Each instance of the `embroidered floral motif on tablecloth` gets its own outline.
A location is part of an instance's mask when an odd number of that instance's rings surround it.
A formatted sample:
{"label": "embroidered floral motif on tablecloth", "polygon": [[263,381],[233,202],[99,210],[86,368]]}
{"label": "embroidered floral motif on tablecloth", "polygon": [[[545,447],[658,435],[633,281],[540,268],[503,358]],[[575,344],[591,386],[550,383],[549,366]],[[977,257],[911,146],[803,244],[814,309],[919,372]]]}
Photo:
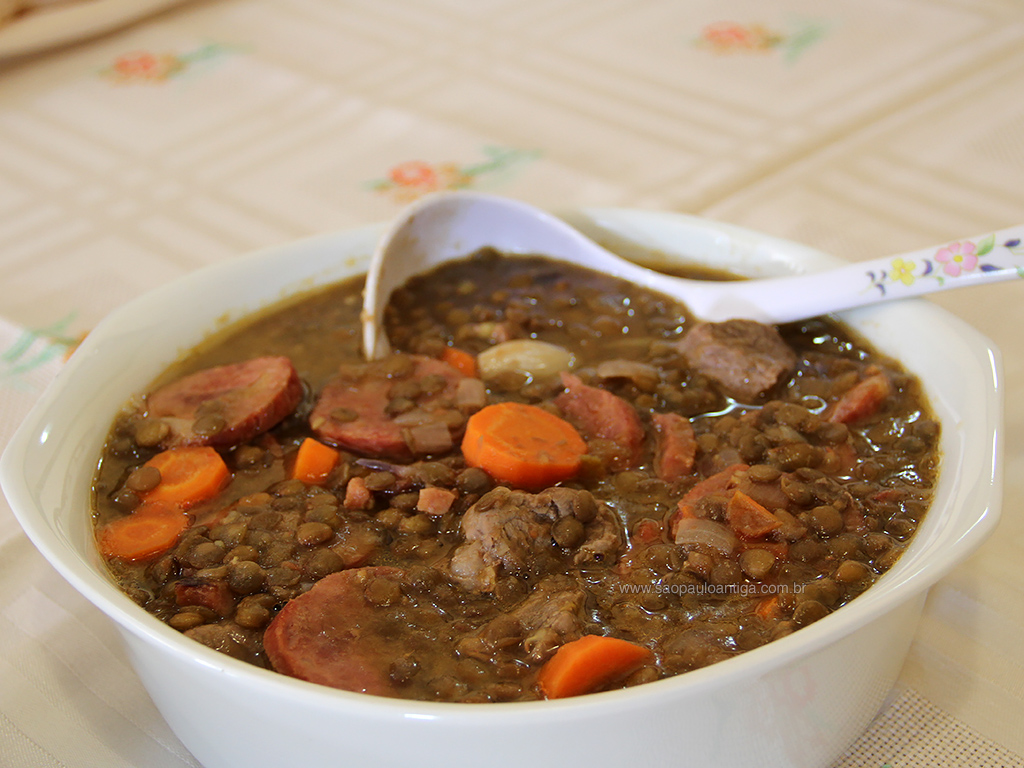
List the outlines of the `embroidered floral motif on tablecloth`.
{"label": "embroidered floral motif on tablecloth", "polygon": [[373,180],[366,184],[369,189],[388,196],[398,203],[408,203],[426,194],[438,191],[464,189],[478,186],[485,178],[491,183],[499,182],[514,174],[525,164],[539,158],[540,151],[488,146],[483,148],[485,159],[480,162],[464,165],[449,161],[431,162],[417,159],[400,162],[389,169],[385,178]]}

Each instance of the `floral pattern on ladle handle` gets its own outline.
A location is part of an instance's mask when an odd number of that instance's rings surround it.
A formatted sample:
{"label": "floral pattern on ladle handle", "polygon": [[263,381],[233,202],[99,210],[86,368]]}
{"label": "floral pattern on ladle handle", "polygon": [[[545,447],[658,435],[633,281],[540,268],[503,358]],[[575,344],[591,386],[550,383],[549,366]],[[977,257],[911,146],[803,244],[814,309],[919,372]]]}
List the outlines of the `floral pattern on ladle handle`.
{"label": "floral pattern on ladle handle", "polygon": [[979,279],[984,282],[984,278],[1001,279],[1008,277],[1024,277],[1024,247],[1019,229],[1008,229],[1003,232],[969,240],[954,241],[939,248],[891,258],[887,268],[865,270],[871,287],[878,290],[882,297],[890,298],[890,292],[897,292],[908,296],[952,286],[945,283],[950,280]]}
{"label": "floral pattern on ladle handle", "polygon": [[890,300],[913,297],[949,289],[1002,281],[1024,277],[1024,224],[973,238],[963,239],[915,251],[842,266],[838,268],[792,276],[717,284],[693,291],[688,300],[695,316],[710,320],[744,317],[772,323],[784,323]]}

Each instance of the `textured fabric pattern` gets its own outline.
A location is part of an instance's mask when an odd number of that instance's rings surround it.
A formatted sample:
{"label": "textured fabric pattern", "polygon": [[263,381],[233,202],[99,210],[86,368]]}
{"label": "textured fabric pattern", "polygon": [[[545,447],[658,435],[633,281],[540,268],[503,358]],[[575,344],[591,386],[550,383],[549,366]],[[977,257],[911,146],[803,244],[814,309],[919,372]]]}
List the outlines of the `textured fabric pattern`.
{"label": "textured fabric pattern", "polygon": [[1019,768],[1024,765],[1024,759],[983,737],[925,699],[914,690],[906,689],[899,695],[888,709],[877,718],[873,726],[833,768],[857,768],[861,766],[879,766],[891,768],[901,768],[915,766],[970,766],[974,768]]}

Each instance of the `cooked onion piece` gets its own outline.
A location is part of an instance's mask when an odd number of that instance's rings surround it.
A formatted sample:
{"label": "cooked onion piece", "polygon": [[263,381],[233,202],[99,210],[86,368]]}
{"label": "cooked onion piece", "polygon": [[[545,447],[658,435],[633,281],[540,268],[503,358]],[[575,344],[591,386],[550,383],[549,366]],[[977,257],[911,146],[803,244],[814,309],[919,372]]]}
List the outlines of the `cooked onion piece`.
{"label": "cooked onion piece", "polygon": [[738,539],[729,528],[722,524],[711,520],[695,518],[685,518],[679,521],[674,542],[678,545],[697,545],[707,547],[724,555],[730,555],[738,545]]}
{"label": "cooked onion piece", "polygon": [[604,361],[597,365],[596,375],[603,380],[614,379],[629,379],[638,387],[644,390],[652,390],[660,383],[660,375],[657,368],[652,364],[618,358]]}
{"label": "cooked onion piece", "polygon": [[571,369],[575,357],[563,347],[546,342],[530,339],[517,339],[497,344],[480,353],[477,359],[481,377],[485,380],[493,379],[502,374],[513,373],[520,373],[531,379],[546,378]]}

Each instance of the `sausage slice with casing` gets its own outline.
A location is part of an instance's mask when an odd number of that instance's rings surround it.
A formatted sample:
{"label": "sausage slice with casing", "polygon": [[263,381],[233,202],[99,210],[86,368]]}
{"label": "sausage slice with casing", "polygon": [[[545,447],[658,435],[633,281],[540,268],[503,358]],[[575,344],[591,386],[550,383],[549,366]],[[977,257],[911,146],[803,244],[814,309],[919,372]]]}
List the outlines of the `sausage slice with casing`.
{"label": "sausage slice with casing", "polygon": [[296,370],[288,356],[268,356],[202,370],[184,377],[158,389],[147,399],[147,416],[162,420],[171,430],[161,443],[163,447],[206,445],[223,448],[243,443],[272,428],[296,409],[303,396],[303,387]]}
{"label": "sausage slice with casing", "polygon": [[388,586],[397,593],[397,583],[404,573],[402,569],[388,566],[372,566],[336,572],[320,580],[307,592],[289,601],[269,625],[264,636],[265,650],[274,670],[290,676],[340,689],[380,695],[393,694],[393,685],[389,678],[390,664],[407,650],[401,638],[382,630],[379,624],[383,618],[379,603],[386,602]]}
{"label": "sausage slice with casing", "polygon": [[453,446],[455,437],[464,425],[456,410],[458,385],[465,377],[453,367],[439,360],[419,355],[396,353],[389,358],[365,364],[350,364],[342,366],[337,374],[321,391],[309,417],[311,428],[321,440],[361,455],[406,461],[416,456],[447,452]]}

